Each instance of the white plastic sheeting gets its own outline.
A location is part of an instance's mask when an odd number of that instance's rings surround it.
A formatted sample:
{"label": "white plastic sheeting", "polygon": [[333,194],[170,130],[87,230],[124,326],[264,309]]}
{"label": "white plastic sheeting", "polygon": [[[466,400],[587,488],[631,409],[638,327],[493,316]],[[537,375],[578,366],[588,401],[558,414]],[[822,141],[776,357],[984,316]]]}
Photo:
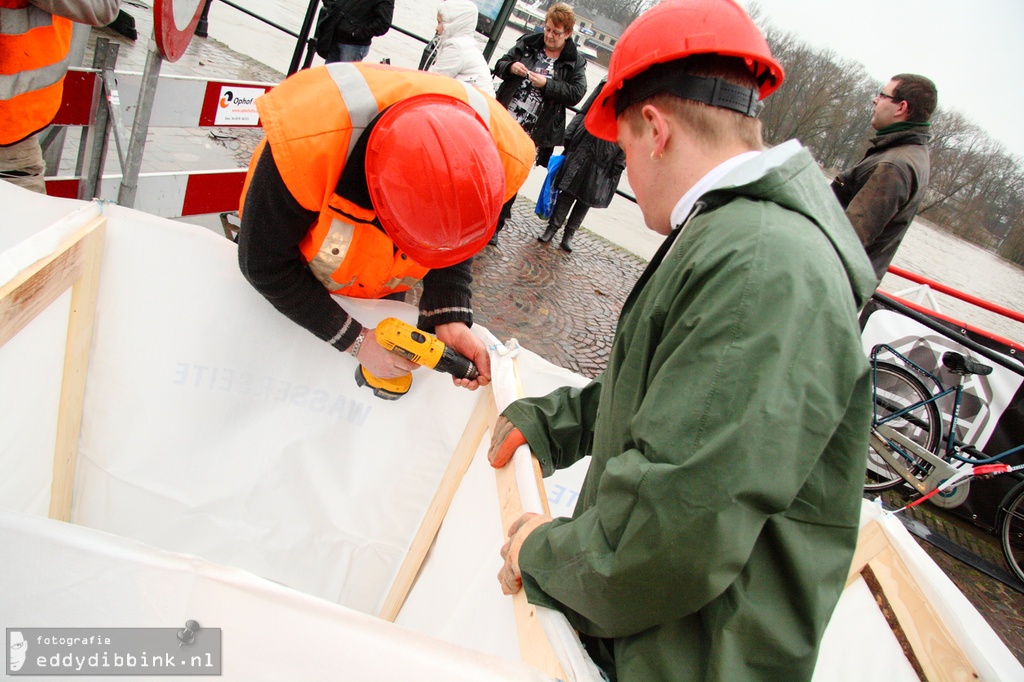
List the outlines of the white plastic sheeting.
{"label": "white plastic sheeting", "polygon": [[[0,476],[1,622],[5,627],[175,627],[189,618],[223,630],[226,679],[529,679],[531,673],[520,664],[510,600],[502,596],[496,580],[503,540],[493,473],[485,461],[485,436],[396,625],[368,617],[379,609],[480,394],[454,388],[448,376],[417,370],[411,393],[396,402],[381,401],[353,383],[356,363],[282,317],[240,277],[234,245],[209,231],[113,206],[47,199],[0,182],[0,203],[12,217],[0,233],[0,285],[60,243],[62,237],[102,211],[109,219],[79,448],[73,526],[38,518],[46,513],[67,309],[63,296],[0,351]],[[815,680],[912,679],[914,675],[860,580],[845,592],[824,641]],[[1024,671],[981,618],[899,525],[890,519],[885,529],[937,599],[983,680],[1024,680]],[[542,394],[559,385],[586,382],[522,349],[517,362],[526,395]],[[553,514],[570,514],[586,463],[546,481]],[[349,308],[367,326],[394,313],[414,322],[415,310],[382,301]],[[568,674],[583,679],[593,672],[574,641],[558,643]],[[506,371],[509,358],[493,354],[496,376]],[[509,400],[507,379],[498,400]]]}
{"label": "white plastic sheeting", "polygon": [[72,524],[4,511],[0,513],[0,544],[3,548],[0,581],[5,587],[0,608],[0,619],[6,627],[179,627],[189,619],[222,630],[223,679],[243,681],[314,680],[359,680],[389,682],[397,680],[452,681],[542,680],[546,678],[524,664],[453,645],[263,580],[243,570],[214,565],[196,557],[161,551],[150,546]]}

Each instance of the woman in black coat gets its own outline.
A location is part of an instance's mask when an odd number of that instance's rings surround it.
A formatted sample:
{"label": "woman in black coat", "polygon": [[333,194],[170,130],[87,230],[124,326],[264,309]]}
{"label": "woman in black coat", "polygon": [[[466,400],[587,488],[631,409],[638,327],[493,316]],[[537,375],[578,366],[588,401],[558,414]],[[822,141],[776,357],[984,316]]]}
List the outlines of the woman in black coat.
{"label": "woman in black coat", "polygon": [[[525,35],[503,56],[496,63],[492,73],[503,80],[496,93],[496,99],[508,109],[531,137],[537,147],[536,165],[546,167],[555,146],[564,145],[566,108],[576,104],[586,95],[586,60],[578,51],[572,39],[575,15],[571,7],[559,1],[547,10],[544,32]],[[514,197],[503,208],[491,244],[497,244],[497,235],[511,214]]]}
{"label": "woman in black coat", "polygon": [[625,166],[625,154],[616,144],[596,138],[585,129],[584,117],[604,84],[603,80],[593,92],[581,110],[571,121],[566,131],[565,158],[555,177],[554,186],[560,192],[553,208],[548,226],[538,240],[545,243],[550,242],[568,217],[560,247],[568,252],[572,252],[571,241],[590,208],[606,208],[614,194]]}

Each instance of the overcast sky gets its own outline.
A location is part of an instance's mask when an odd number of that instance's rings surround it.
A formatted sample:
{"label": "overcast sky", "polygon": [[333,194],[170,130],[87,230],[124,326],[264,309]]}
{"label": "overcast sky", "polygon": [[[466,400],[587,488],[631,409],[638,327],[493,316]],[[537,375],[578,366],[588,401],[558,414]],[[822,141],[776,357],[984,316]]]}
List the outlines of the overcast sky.
{"label": "overcast sky", "polygon": [[[815,46],[832,49],[841,56],[861,61],[870,75],[883,83],[900,71],[923,74],[936,82],[940,107],[958,109],[1024,162],[1024,9],[1024,0],[861,0],[838,4],[823,0],[756,0],[767,19],[780,30],[792,31]],[[751,0],[739,0],[748,7]]]}

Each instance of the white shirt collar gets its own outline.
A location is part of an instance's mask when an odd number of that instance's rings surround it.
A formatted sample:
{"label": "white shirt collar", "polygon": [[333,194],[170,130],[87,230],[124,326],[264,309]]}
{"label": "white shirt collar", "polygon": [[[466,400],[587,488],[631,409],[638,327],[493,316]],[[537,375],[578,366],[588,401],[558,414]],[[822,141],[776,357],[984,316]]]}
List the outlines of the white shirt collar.
{"label": "white shirt collar", "polygon": [[680,226],[689,215],[699,197],[713,189],[747,184],[761,177],[771,169],[780,165],[800,151],[802,147],[798,141],[790,140],[763,152],[753,151],[742,153],[723,162],[711,170],[680,198],[671,214],[671,225],[675,227]]}
{"label": "white shirt collar", "polygon": [[670,217],[673,228],[681,225],[687,218],[698,198],[714,187],[718,182],[735,168],[748,160],[760,155],[761,151],[749,151],[733,157],[721,163],[706,174],[699,180],[682,196],[673,209]]}

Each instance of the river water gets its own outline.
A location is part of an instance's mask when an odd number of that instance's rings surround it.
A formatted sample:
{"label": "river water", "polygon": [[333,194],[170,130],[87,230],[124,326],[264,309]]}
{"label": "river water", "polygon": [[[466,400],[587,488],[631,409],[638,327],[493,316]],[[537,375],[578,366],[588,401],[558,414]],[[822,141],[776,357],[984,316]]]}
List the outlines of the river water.
{"label": "river water", "polygon": [[[895,259],[894,264],[1010,309],[1024,312],[1024,269],[918,220],[907,235]],[[222,3],[213,2],[209,18],[209,35],[236,50],[253,57],[282,72],[287,72],[295,46],[295,39]],[[590,212],[585,226],[645,258],[650,258],[660,241],[643,224],[638,209],[627,200],[617,197],[609,210]],[[942,312],[1024,345],[1024,325],[941,294],[933,297]],[[425,44],[395,30],[373,40],[367,61],[379,61],[388,58],[393,65],[416,68]],[[426,2],[419,0],[396,0],[393,25],[426,39],[433,36],[439,2]],[[306,0],[241,0],[246,8],[296,32],[300,29],[307,5]],[[490,60],[491,64],[511,47],[522,32],[510,27],[505,30]],[[890,293],[901,293],[913,284],[888,274],[880,287]],[[603,66],[588,62],[587,73],[589,87],[593,88],[607,73]],[[536,169],[523,193],[538,186],[543,177],[540,169]],[[477,36],[482,49],[485,43],[483,36]],[[624,177],[623,188],[628,190],[628,178]],[[314,65],[323,62],[315,57]]]}

